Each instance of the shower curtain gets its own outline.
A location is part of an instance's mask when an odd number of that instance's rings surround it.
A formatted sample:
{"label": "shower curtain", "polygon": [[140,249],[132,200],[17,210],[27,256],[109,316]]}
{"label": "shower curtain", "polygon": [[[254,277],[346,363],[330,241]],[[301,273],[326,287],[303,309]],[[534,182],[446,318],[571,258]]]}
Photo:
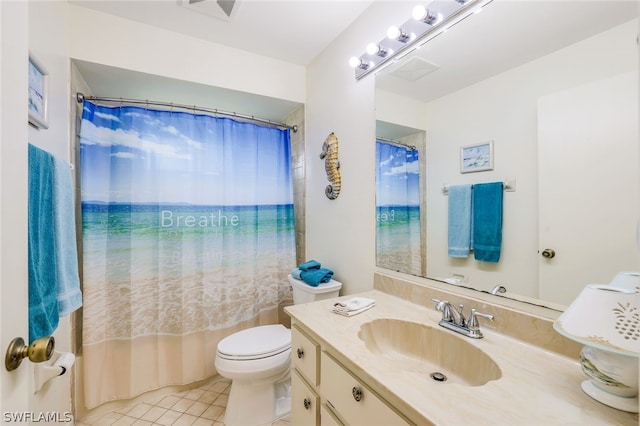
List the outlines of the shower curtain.
{"label": "shower curtain", "polygon": [[278,322],[278,307],[292,302],[286,276],[295,265],[295,241],[289,131],[203,115],[126,106],[108,107],[84,102],[80,136],[84,308],[82,330],[82,348],[85,406],[90,409],[111,400],[131,398],[144,392],[169,385],[191,383],[215,375],[214,361],[217,343],[228,334],[247,327]]}
{"label": "shower curtain", "polygon": [[406,148],[378,140],[376,144],[376,206],[377,212],[376,257],[376,265],[398,271],[420,275],[422,262],[420,212],[419,173],[420,175],[418,150]]}

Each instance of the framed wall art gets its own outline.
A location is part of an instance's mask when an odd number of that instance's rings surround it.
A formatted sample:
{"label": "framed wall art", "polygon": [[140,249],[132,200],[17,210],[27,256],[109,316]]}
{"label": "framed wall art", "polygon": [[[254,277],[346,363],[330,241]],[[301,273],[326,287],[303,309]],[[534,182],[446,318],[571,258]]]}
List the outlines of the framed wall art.
{"label": "framed wall art", "polygon": [[42,64],[31,54],[29,54],[29,83],[28,106],[28,117],[29,123],[37,128],[45,129],[48,128],[48,91],[49,77],[48,73]]}
{"label": "framed wall art", "polygon": [[460,163],[461,173],[466,173],[484,171],[493,170],[494,166],[493,145],[493,140],[481,143],[462,147],[460,154]]}

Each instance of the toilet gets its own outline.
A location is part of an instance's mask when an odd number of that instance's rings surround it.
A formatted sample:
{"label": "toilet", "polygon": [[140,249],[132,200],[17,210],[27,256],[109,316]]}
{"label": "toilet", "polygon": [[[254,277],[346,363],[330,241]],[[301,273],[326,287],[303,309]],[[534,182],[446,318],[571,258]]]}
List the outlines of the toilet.
{"label": "toilet", "polygon": [[[291,412],[290,386],[291,331],[282,325],[278,324],[254,327],[237,332],[223,339],[218,343],[215,361],[216,370],[222,376],[232,381],[224,422],[226,426],[256,426],[268,424]],[[305,303],[337,297],[342,284],[334,280],[313,287],[289,275],[288,277],[293,289],[293,304]]]}

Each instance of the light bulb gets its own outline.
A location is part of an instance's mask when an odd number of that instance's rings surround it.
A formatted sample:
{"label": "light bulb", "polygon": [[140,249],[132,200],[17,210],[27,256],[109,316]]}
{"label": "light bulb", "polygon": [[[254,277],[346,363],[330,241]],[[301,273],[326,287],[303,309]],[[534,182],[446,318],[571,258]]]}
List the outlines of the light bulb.
{"label": "light bulb", "polygon": [[401,34],[401,32],[399,28],[395,26],[392,26],[388,28],[387,32],[387,36],[389,39],[396,40]]}
{"label": "light bulb", "polygon": [[350,66],[354,68],[358,68],[364,70],[366,70],[372,66],[374,66],[374,62],[366,61],[360,58],[356,57],[351,57],[349,61]]}
{"label": "light bulb", "polygon": [[372,55],[374,55],[380,52],[380,46],[374,43],[369,43],[366,48],[366,50],[367,54]]}
{"label": "light bulb", "polygon": [[442,20],[442,16],[440,13],[436,13],[428,9],[421,5],[418,5],[413,8],[412,12],[412,16],[415,20],[424,22],[429,25],[434,25],[438,23]]}
{"label": "light bulb", "polygon": [[421,20],[425,17],[427,10],[423,5],[417,5],[413,8],[412,13],[412,15],[413,19],[417,20]]}

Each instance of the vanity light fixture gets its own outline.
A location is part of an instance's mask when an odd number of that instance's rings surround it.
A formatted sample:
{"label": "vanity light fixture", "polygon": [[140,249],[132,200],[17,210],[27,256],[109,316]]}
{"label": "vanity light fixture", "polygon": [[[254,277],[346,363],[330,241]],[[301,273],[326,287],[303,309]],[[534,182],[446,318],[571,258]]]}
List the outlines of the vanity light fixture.
{"label": "vanity light fixture", "polygon": [[609,285],[590,284],[586,286],[579,295],[556,321],[553,326],[556,331],[566,337],[585,345],[580,354],[580,362],[583,372],[590,378],[582,382],[581,387],[584,392],[595,400],[620,410],[634,413],[638,413],[638,374],[640,351],[640,294],[635,288],[625,287],[613,283]]}
{"label": "vanity light fixture", "polygon": [[418,5],[412,9],[412,17],[401,26],[390,26],[387,32],[387,37],[377,43],[370,43],[367,47],[365,53],[358,57],[352,57],[349,62],[355,70],[355,78],[359,80],[370,73],[381,69],[387,64],[404,56],[469,16],[494,0],[433,0],[428,8],[423,5]]}

